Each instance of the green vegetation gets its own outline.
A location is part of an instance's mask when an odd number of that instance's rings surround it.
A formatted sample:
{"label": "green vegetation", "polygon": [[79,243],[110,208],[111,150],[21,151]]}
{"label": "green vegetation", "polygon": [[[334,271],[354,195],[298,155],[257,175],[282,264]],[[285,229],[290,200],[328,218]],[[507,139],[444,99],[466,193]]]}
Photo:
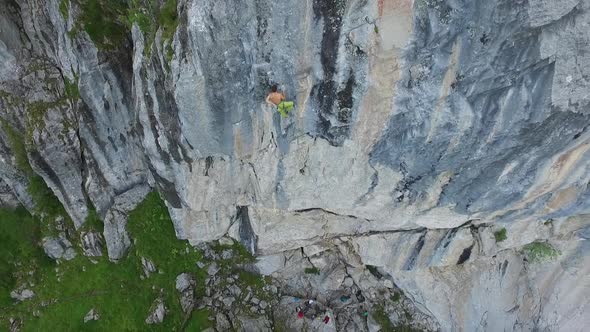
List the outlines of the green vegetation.
{"label": "green vegetation", "polygon": [[379,33],[379,29],[377,25],[374,25],[374,31],[377,35]]}
{"label": "green vegetation", "polygon": [[404,315],[406,324],[398,325],[394,325],[389,318],[384,308],[380,305],[374,306],[371,314],[374,319],[380,326],[382,331],[389,332],[415,332],[420,331],[411,327],[408,324],[413,318],[409,312],[404,310]]}
{"label": "green vegetation", "polygon": [[67,21],[69,16],[68,13],[69,0],[61,0],[59,5],[59,9],[61,14],[63,18]]}
{"label": "green vegetation", "polygon": [[[108,50],[118,48],[129,34],[132,24],[137,23],[145,38],[145,53],[149,56],[158,28],[162,29],[162,46],[171,41],[178,25],[177,0],[130,0],[126,1],[118,0],[76,0],[81,9],[81,13],[77,20],[73,29],[67,33],[72,38],[81,30],[86,31],[92,40],[99,49]],[[67,0],[61,0],[60,5],[60,12],[67,18]],[[167,45],[165,52],[166,59],[171,59],[173,55],[173,48]]]}
{"label": "green vegetation", "polygon": [[176,30],[178,24],[177,7],[177,0],[166,0],[159,13],[158,18],[158,22],[162,29],[162,36],[163,40],[171,40]]}
{"label": "green vegetation", "polygon": [[67,97],[68,98],[72,101],[76,101],[76,100],[80,99],[80,93],[78,87],[78,78],[76,77],[75,81],[71,82],[67,77],[64,77],[64,83],[65,93]]}
{"label": "green vegetation", "polygon": [[[254,263],[256,260],[254,256],[243,246],[234,240],[232,245],[224,245],[217,243],[213,244],[211,247],[216,254],[222,257],[220,260],[216,261],[220,269],[218,275],[223,277],[238,276],[236,283],[241,289],[246,289],[250,287],[253,293],[258,299],[269,300],[270,298],[269,294],[263,289],[266,284],[272,281],[259,275],[242,269],[243,264]],[[223,251],[231,251],[231,258],[223,259]],[[237,297],[240,299],[246,295],[246,292]]]}
{"label": "green vegetation", "polygon": [[[80,330],[101,331],[116,329],[123,331],[142,331],[148,329],[144,321],[154,300],[162,295],[169,311],[163,323],[152,329],[165,331],[178,330],[185,323],[193,332],[210,326],[207,310],[195,311],[191,317],[185,317],[182,313],[175,285],[176,275],[185,272],[191,273],[200,281],[204,280],[206,272],[197,268],[194,263],[202,259],[201,254],[184,241],[177,240],[172,223],[165,205],[157,193],[151,193],[129,216],[128,229],[135,244],[128,256],[116,264],[109,262],[107,258],[95,258],[94,262],[81,255],[81,249],[77,246],[78,255],[74,260],[58,263],[48,260],[39,246],[41,235],[41,222],[21,208],[13,211],[0,210],[0,330],[7,328],[9,317],[19,317],[23,319],[23,331],[76,331]],[[24,283],[36,293],[35,298],[19,303],[13,303],[9,296],[10,291]],[[159,271],[142,281],[141,256],[153,261]],[[99,320],[84,324],[82,318],[93,307],[101,315]],[[95,213],[91,211],[88,221],[99,221]],[[61,205],[49,210],[60,211]],[[33,315],[38,310],[39,318]],[[43,199],[48,203],[52,199]]]}
{"label": "green vegetation", "polygon": [[381,278],[382,276],[380,272],[379,272],[377,267],[372,265],[366,265],[366,267],[371,274],[378,278]]}
{"label": "green vegetation", "polygon": [[306,274],[312,274],[319,275],[320,273],[319,269],[315,267],[311,267],[313,268],[305,268],[304,271]]}
{"label": "green vegetation", "polygon": [[128,31],[124,21],[120,18],[126,16],[128,7],[126,1],[116,0],[79,0],[81,11],[78,24],[86,31],[98,48],[103,49],[113,49],[118,47],[128,35]]}
{"label": "green vegetation", "polygon": [[148,55],[151,53],[151,48],[155,39],[158,28],[162,28],[162,46],[168,42],[168,44],[165,49],[165,55],[168,62],[172,59],[174,51],[170,45],[174,34],[178,25],[177,0],[166,0],[160,7],[160,1],[156,0],[132,0],[129,7],[127,19],[130,27],[135,23],[137,23],[145,38],[145,54]]}
{"label": "green vegetation", "polygon": [[30,215],[23,207],[14,210],[0,209],[0,321],[0,331],[4,328],[4,316],[5,308],[11,305],[13,300],[11,299],[9,294],[19,284],[38,281],[38,273],[29,274],[28,272],[36,267],[44,269],[50,266],[50,261],[45,255],[41,248],[37,245],[41,237],[39,220]]}
{"label": "green vegetation", "polygon": [[[46,113],[49,109],[69,107],[68,100],[65,96],[61,98],[52,102],[39,101],[26,104],[26,108],[27,132],[25,142],[28,144],[32,142],[33,132],[36,130],[41,130],[45,128],[45,122],[44,117]],[[35,147],[31,145],[32,149]]]}
{"label": "green vegetation", "polygon": [[[104,226],[102,221],[96,210],[93,206],[90,206],[89,209],[88,214],[83,225],[80,229],[80,231],[93,231],[97,232],[102,233],[103,231]],[[92,205],[91,202],[90,205]]]}
{"label": "green vegetation", "polygon": [[507,230],[504,228],[501,229],[501,230],[494,232],[495,241],[497,242],[501,242],[507,239]]}
{"label": "green vegetation", "polygon": [[547,242],[542,242],[536,241],[538,242],[533,242],[528,244],[523,247],[525,253],[527,257],[530,262],[537,263],[549,260],[558,256],[561,253]]}
{"label": "green vegetation", "polygon": [[1,124],[3,129],[7,136],[13,155],[15,159],[16,167],[22,172],[26,175],[29,176],[33,174],[33,171],[29,163],[25,144],[23,136],[11,125],[6,121],[4,119],[0,119]]}
{"label": "green vegetation", "polygon": [[394,293],[391,297],[391,301],[395,303],[399,302],[401,298],[401,293],[399,292],[394,292]]}
{"label": "green vegetation", "polygon": [[394,331],[395,328],[393,324],[390,320],[387,314],[382,306],[378,305],[377,305],[373,307],[372,316],[376,322],[380,325],[383,331]]}

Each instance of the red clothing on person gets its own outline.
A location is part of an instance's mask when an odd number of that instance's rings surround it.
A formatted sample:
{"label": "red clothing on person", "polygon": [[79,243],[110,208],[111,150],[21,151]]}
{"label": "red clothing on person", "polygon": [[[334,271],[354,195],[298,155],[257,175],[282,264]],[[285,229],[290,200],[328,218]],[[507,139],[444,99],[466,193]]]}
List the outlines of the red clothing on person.
{"label": "red clothing on person", "polygon": [[299,311],[298,314],[298,318],[303,318],[304,316],[304,315],[303,311]]}
{"label": "red clothing on person", "polygon": [[323,320],[324,323],[327,324],[328,324],[328,323],[330,319],[330,317],[329,316],[325,316]]}

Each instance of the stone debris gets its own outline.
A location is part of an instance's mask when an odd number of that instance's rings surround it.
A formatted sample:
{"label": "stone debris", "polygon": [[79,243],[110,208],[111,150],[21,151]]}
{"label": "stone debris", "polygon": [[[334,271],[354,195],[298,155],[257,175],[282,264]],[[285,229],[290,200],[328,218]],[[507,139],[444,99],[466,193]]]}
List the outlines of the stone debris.
{"label": "stone debris", "polygon": [[71,260],[76,256],[76,252],[72,246],[71,242],[64,237],[45,237],[42,241],[42,245],[45,252],[49,257],[56,260],[59,259]]}
{"label": "stone debris", "polygon": [[211,264],[208,268],[207,272],[209,276],[214,276],[218,273],[220,269],[217,264],[217,263],[213,262],[215,263],[211,263]]}
{"label": "stone debris", "polygon": [[142,257],[141,258],[141,262],[143,270],[144,275],[147,279],[152,273],[155,273],[157,269],[152,261],[146,258]]}
{"label": "stone debris", "polygon": [[181,307],[184,313],[192,311],[195,306],[195,287],[196,283],[194,279],[189,273],[183,273],[178,275],[176,279],[176,288],[180,293],[180,299]]}
{"label": "stone debris", "polygon": [[150,312],[148,316],[145,320],[146,325],[147,324],[158,324],[162,323],[164,319],[166,314],[166,310],[163,299],[161,298],[157,298],[152,304]]}
{"label": "stone debris", "polygon": [[93,308],[85,315],[84,319],[84,323],[86,323],[93,320],[94,321],[98,320],[100,317],[100,316],[97,311]]}
{"label": "stone debris", "polygon": [[24,288],[20,289],[13,290],[10,294],[10,296],[17,301],[21,302],[32,298],[36,295],[35,294],[32,290]]}
{"label": "stone debris", "polygon": [[96,232],[82,232],[80,235],[81,239],[83,252],[85,256],[92,257],[97,257],[102,256],[103,252],[104,245],[104,241],[102,235]]}

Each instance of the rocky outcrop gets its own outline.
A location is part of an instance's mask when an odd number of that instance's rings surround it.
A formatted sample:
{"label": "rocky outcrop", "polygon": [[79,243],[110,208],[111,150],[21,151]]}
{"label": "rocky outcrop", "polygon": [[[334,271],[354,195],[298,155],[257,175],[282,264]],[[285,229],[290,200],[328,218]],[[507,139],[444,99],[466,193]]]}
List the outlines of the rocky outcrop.
{"label": "rocky outcrop", "polygon": [[95,321],[101,318],[97,311],[93,308],[85,315],[83,320],[85,324],[91,321]]}
{"label": "rocky outcrop", "polygon": [[20,289],[13,290],[10,294],[11,298],[12,298],[17,301],[23,301],[28,300],[34,297],[35,293],[31,290],[26,288],[18,288]]}
{"label": "rocky outcrop", "polygon": [[[171,25],[158,26],[158,13],[145,13],[149,24],[127,26],[116,17],[108,17],[117,32],[105,37],[84,29],[87,17],[78,1],[68,1],[65,7],[57,0],[0,0],[0,204],[14,206],[15,199],[33,212],[35,204],[27,188],[33,176],[39,175],[58,198],[78,229],[83,226],[92,205],[104,222],[104,238],[110,260],[122,259],[132,243],[125,229],[128,213],[153,187],[165,197],[178,237],[196,244],[230,235],[261,258],[256,268],[263,273],[278,273],[292,258],[322,271],[327,263],[319,258],[326,247],[336,247],[346,265],[378,267],[388,286],[400,286],[427,320],[443,330],[502,329],[575,329],[588,325],[584,273],[588,258],[587,238],[589,198],[590,52],[590,0],[549,1],[337,0],[291,1],[179,0]],[[296,106],[287,122],[263,102],[271,83],[279,83]],[[336,289],[344,279],[358,281],[335,267],[334,274],[316,282],[318,290]],[[504,229],[506,240],[495,242],[494,233]],[[551,252],[551,259],[537,261],[538,252]],[[570,284],[581,285],[579,293],[565,291]]]}
{"label": "rocky outcrop", "polygon": [[196,300],[195,297],[195,288],[196,282],[192,276],[187,273],[183,273],[178,275],[176,279],[176,288],[180,295],[180,301],[182,310],[185,314],[189,313],[194,309]]}
{"label": "rocky outcrop", "polygon": [[76,254],[71,242],[65,238],[59,237],[47,237],[42,240],[42,245],[43,249],[48,256],[53,259],[61,259],[70,260],[74,258]]}
{"label": "rocky outcrop", "polygon": [[97,257],[102,256],[102,252],[104,247],[104,242],[103,238],[101,234],[97,232],[82,232],[80,233],[82,248],[83,252],[85,256],[92,257]]}
{"label": "rocky outcrop", "polygon": [[131,241],[128,234],[126,227],[128,219],[128,213],[149,193],[149,188],[145,186],[139,186],[123,193],[116,198],[113,204],[107,211],[104,220],[104,230],[103,232],[106,243],[109,259],[115,261],[124,257],[131,245]]}
{"label": "rocky outcrop", "polygon": [[145,320],[145,323],[150,325],[154,324],[158,324],[162,323],[165,317],[166,311],[166,307],[165,307],[163,299],[159,298],[152,303],[152,306],[149,314],[148,316]]}

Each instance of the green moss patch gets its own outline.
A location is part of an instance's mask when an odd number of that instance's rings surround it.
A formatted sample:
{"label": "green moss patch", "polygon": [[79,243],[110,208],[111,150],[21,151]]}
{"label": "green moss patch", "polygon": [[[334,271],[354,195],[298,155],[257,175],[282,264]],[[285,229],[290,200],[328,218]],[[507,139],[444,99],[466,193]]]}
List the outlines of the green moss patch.
{"label": "green moss patch", "polygon": [[64,19],[65,20],[67,21],[69,16],[68,13],[69,0],[61,0],[59,5],[59,9],[61,14]]}
{"label": "green moss patch", "polygon": [[0,122],[4,131],[7,136],[13,155],[15,159],[16,167],[22,172],[26,175],[29,176],[33,174],[33,171],[29,163],[24,138],[22,134],[6,121],[0,118]]}
{"label": "green moss patch", "polygon": [[128,6],[126,1],[116,0],[78,0],[81,9],[81,13],[76,22],[76,27],[72,30],[74,35],[80,29],[86,31],[92,40],[99,49],[114,49],[120,46],[129,33],[124,19],[127,13]]}
{"label": "green moss patch", "polygon": [[558,256],[560,252],[548,243],[544,242],[536,241],[538,242],[533,242],[528,244],[523,247],[524,253],[526,254],[527,258],[530,262],[537,263],[547,261],[552,259]]}
{"label": "green moss patch", "polygon": [[501,242],[507,239],[507,230],[504,228],[501,229],[501,230],[494,232],[495,241],[497,242]]}
{"label": "green moss patch", "polygon": [[319,269],[315,267],[311,267],[313,268],[305,268],[304,271],[306,274],[312,274],[319,275],[320,273]]}
{"label": "green moss patch", "polygon": [[[145,46],[144,53],[147,55],[151,54],[151,50],[158,28],[162,28],[162,43],[171,42],[178,25],[177,0],[166,0],[160,5],[161,2],[157,0],[131,0],[128,12],[128,20],[130,27],[133,23],[137,23],[145,38]],[[166,60],[170,61],[173,56],[173,49],[168,45],[165,51]]]}

